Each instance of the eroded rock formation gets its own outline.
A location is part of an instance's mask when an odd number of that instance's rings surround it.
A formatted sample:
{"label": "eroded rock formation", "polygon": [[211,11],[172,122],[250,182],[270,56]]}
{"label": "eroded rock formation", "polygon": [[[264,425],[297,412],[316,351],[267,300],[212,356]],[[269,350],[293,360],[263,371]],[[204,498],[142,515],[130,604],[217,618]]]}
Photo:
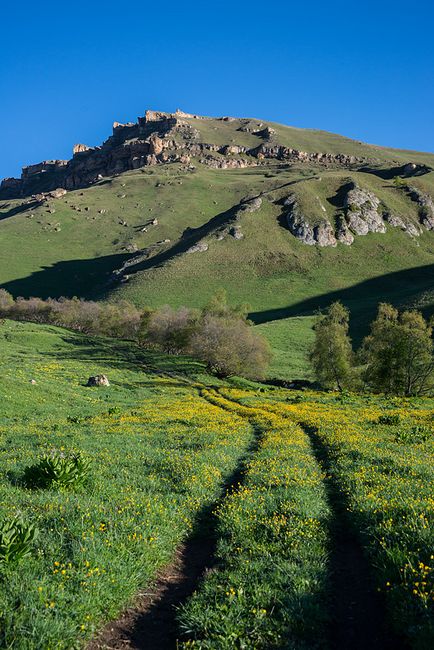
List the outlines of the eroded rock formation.
{"label": "eroded rock formation", "polygon": [[348,226],[356,235],[365,235],[371,232],[383,233],[387,230],[382,215],[378,210],[381,201],[371,191],[355,186],[349,190],[346,196],[344,205],[346,213],[346,218]]}

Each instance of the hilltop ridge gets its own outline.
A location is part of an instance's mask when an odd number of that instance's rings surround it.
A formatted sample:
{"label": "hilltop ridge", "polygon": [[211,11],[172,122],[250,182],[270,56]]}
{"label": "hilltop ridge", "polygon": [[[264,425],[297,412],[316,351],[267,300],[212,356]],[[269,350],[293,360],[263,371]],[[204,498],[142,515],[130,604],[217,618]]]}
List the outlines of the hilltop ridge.
{"label": "hilltop ridge", "polygon": [[285,350],[292,349],[291,358],[301,359],[310,336],[311,314],[332,299],[341,299],[352,308],[355,336],[363,334],[380,300],[423,308],[429,314],[433,306],[434,154],[395,150],[366,144],[323,131],[295,128],[253,118],[205,117],[178,111],[171,113],[148,111],[134,123],[114,123],[112,135],[100,146],[75,145],[70,161],[49,161],[23,168],[22,178],[3,180],[0,192],[0,285],[16,296],[74,296],[129,300],[138,305],[158,306],[165,303],[201,307],[217,289],[226,288],[230,301],[250,303],[254,319],[278,348],[277,358],[286,358]]}
{"label": "hilltop ridge", "polygon": [[[336,145],[324,151],[302,150],[288,143],[288,134],[283,133],[269,124],[254,119],[226,117],[214,118],[189,114],[178,109],[174,114],[149,110],[134,123],[114,122],[112,135],[100,146],[92,147],[82,144],[73,145],[73,157],[69,160],[47,160],[23,167],[20,178],[4,178],[0,186],[0,194],[9,197],[25,196],[33,191],[50,190],[60,187],[70,190],[85,187],[103,179],[146,166],[178,162],[189,166],[193,157],[199,159],[200,163],[219,169],[243,168],[260,165],[263,161],[272,160],[289,163],[311,163],[327,167],[333,166],[359,169],[361,165],[380,165],[381,159],[376,148],[364,145],[363,156],[343,151],[336,152]],[[426,164],[403,163],[397,171],[408,175],[423,174],[430,170]]]}

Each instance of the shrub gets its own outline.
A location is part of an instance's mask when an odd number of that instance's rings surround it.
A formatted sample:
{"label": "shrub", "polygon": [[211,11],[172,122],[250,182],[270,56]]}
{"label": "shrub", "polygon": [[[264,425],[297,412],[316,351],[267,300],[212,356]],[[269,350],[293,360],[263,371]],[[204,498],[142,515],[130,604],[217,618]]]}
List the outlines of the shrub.
{"label": "shrub", "polygon": [[264,379],[271,357],[271,353],[267,341],[261,336],[255,332],[253,328],[244,318],[234,315],[217,316],[212,314],[205,314],[197,331],[192,338],[191,345],[191,353],[206,363],[209,370],[221,377],[237,375],[252,379]]}
{"label": "shrub", "polygon": [[429,428],[422,425],[417,425],[407,429],[399,429],[395,435],[395,440],[400,443],[419,444],[425,442],[432,436],[432,432]]}
{"label": "shrub", "polygon": [[79,453],[68,455],[53,453],[52,455],[43,457],[37,464],[27,467],[24,473],[24,482],[28,487],[44,489],[53,488],[67,489],[73,487],[77,487],[83,484],[88,476],[90,468],[90,461],[82,457]]}
{"label": "shrub", "polygon": [[385,414],[378,417],[378,424],[385,425],[389,425],[391,426],[400,424],[401,419],[399,414]]}
{"label": "shrub", "polygon": [[38,529],[32,524],[25,524],[20,517],[16,517],[10,520],[3,520],[0,524],[0,565],[5,564],[14,563],[29,555],[31,551],[32,544],[38,534]]}
{"label": "shrub", "polygon": [[166,352],[172,354],[178,354],[184,352],[188,349],[192,336],[195,331],[199,317],[199,313],[195,310],[184,307],[175,310],[169,306],[165,305],[153,313],[149,318],[147,325],[147,338],[149,342],[157,345]]}

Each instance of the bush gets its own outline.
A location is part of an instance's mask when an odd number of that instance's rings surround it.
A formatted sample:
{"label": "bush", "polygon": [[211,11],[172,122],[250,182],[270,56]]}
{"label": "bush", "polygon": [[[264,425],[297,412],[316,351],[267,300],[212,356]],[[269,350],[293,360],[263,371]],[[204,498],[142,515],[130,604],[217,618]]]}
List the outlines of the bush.
{"label": "bush", "polygon": [[422,425],[416,425],[409,429],[399,429],[395,435],[395,440],[400,443],[419,444],[425,442],[432,436],[432,432],[429,428]]}
{"label": "bush", "polygon": [[191,339],[195,331],[199,317],[199,313],[195,310],[183,307],[176,310],[167,305],[154,312],[149,318],[147,325],[147,340],[151,343],[157,345],[166,352],[170,354],[179,354],[188,350]]}
{"label": "bush", "polygon": [[200,326],[192,338],[191,349],[192,354],[206,363],[209,370],[221,377],[239,375],[251,379],[264,379],[271,359],[271,353],[267,341],[261,336],[255,332],[253,328],[244,318],[233,315],[218,316],[208,313],[203,316]]}
{"label": "bush", "polygon": [[27,467],[24,473],[24,482],[28,487],[44,489],[52,488],[67,489],[73,487],[78,487],[84,483],[89,473],[90,467],[90,461],[82,457],[79,453],[68,455],[54,453],[50,456],[44,456],[37,464]]}
{"label": "bush", "polygon": [[0,523],[0,565],[14,563],[31,554],[31,546],[38,534],[38,529],[32,524],[25,524],[20,517],[16,517],[10,520],[5,520]]}
{"label": "bush", "polygon": [[378,417],[378,424],[383,425],[387,425],[391,426],[400,424],[401,419],[399,414],[385,414]]}

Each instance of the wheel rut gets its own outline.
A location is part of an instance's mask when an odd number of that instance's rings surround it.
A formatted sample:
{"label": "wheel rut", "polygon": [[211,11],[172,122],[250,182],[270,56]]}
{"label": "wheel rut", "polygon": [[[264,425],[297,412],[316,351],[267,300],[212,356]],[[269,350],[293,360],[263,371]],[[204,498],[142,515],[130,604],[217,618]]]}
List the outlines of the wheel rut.
{"label": "wheel rut", "polygon": [[332,472],[329,451],[313,428],[301,425],[310,439],[312,451],[319,465],[325,474],[325,485],[327,497],[332,516],[330,531],[331,552],[330,559],[330,602],[331,622],[329,630],[329,647],[334,650],[408,650],[408,645],[388,628],[385,605],[381,596],[374,588],[371,579],[371,568],[364,554],[358,539],[351,526],[348,508],[349,504],[346,496]]}
{"label": "wheel rut", "polygon": [[177,610],[197,589],[205,575],[217,565],[216,547],[218,542],[217,519],[214,512],[232,490],[243,483],[248,461],[256,454],[263,432],[252,424],[252,441],[240,458],[237,467],[224,483],[220,497],[211,504],[202,509],[196,517],[192,534],[177,548],[172,562],[159,572],[152,586],[145,592],[139,595],[134,605],[123,613],[120,618],[108,624],[96,638],[88,644],[87,650],[157,650],[176,650],[181,633],[177,621]]}

